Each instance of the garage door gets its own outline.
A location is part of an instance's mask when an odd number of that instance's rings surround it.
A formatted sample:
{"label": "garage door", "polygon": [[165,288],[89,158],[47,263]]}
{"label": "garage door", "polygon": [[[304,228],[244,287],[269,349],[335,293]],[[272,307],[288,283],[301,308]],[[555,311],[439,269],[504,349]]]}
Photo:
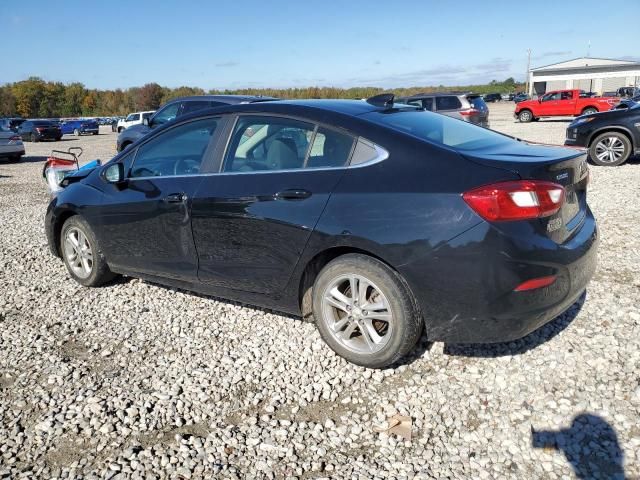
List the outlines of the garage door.
{"label": "garage door", "polygon": [[580,79],[578,80],[574,80],[574,89],[579,89],[588,92],[592,91],[594,87],[595,81],[594,79]]}
{"label": "garage door", "polygon": [[625,82],[626,78],[624,77],[614,77],[610,78],[603,78],[603,91],[615,91],[619,88],[625,86]]}
{"label": "garage door", "polygon": [[562,90],[566,88],[566,81],[562,80],[557,80],[559,81],[547,81],[546,90],[547,92],[552,91],[558,90]]}

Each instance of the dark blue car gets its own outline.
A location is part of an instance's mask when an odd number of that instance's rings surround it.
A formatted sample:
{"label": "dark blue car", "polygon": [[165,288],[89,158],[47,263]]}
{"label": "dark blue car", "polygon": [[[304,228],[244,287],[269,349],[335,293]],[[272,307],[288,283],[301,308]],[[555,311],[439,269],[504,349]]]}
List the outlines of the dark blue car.
{"label": "dark blue car", "polygon": [[65,261],[70,276],[84,286],[98,286],[120,274],[313,318],[324,340],[339,354],[355,364],[378,368],[393,364],[413,348],[424,329],[429,340],[455,343],[507,341],[522,337],[568,309],[581,296],[596,268],[597,227],[587,202],[588,171],[585,152],[571,148],[531,145],[467,122],[393,102],[393,95],[383,95],[364,101],[307,100],[241,104],[201,110],[160,126],[100,167],[78,171],[62,180],[63,190],[51,201],[44,221],[51,251]]}
{"label": "dark blue car", "polygon": [[99,131],[98,123],[94,120],[67,120],[60,123],[62,134],[73,134],[77,136],[81,135],[86,134],[98,135]]}

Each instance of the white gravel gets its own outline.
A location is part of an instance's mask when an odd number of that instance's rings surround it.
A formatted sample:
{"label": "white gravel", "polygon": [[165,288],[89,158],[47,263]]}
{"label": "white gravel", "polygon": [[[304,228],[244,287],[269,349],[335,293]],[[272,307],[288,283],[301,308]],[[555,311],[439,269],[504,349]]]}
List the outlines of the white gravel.
{"label": "white gravel", "polygon": [[[325,346],[313,326],[293,318],[130,279],[98,289],[85,289],[70,280],[62,263],[49,256],[42,221],[48,198],[41,175],[42,156],[63,144],[28,144],[25,162],[0,166],[0,478],[333,478],[340,479],[481,478],[619,478],[640,476],[640,208],[640,163],[636,161],[617,168],[593,167],[589,198],[601,228],[599,268],[583,303],[521,341],[491,346],[460,346],[423,343],[405,365],[384,371],[368,370],[346,363]],[[517,125],[510,116],[513,104],[492,106],[492,127],[535,141],[562,143],[566,121]],[[85,148],[85,159],[108,158],[114,153],[115,134],[64,141],[64,147],[79,144]],[[410,443],[373,431],[396,413],[412,417],[413,437]]]}

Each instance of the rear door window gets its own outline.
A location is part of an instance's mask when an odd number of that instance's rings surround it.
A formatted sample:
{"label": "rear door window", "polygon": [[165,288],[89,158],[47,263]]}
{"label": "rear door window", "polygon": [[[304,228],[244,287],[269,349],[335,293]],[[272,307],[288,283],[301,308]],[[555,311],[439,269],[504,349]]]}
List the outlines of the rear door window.
{"label": "rear door window", "polygon": [[354,139],[352,136],[321,127],[317,131],[312,145],[306,165],[307,168],[330,167],[338,167],[345,166],[350,158],[354,143]]}
{"label": "rear door window", "polygon": [[455,96],[439,96],[435,97],[436,103],[436,107],[438,111],[443,110],[453,110],[460,109],[462,105],[459,99]]}
{"label": "rear door window", "polygon": [[238,119],[230,140],[223,171],[230,172],[246,172],[286,170],[303,168],[315,128],[313,124],[286,118],[262,116],[245,116]]}
{"label": "rear door window", "polygon": [[[202,109],[211,107],[211,101],[185,101],[180,115],[185,115]],[[214,105],[216,106],[220,104],[216,102],[212,102],[216,104]]]}

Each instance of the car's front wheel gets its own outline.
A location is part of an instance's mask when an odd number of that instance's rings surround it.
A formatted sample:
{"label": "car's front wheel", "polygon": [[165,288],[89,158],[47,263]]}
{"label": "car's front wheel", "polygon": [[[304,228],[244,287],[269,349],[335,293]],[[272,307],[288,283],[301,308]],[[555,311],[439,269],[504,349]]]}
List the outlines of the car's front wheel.
{"label": "car's front wheel", "polygon": [[408,287],[399,275],[385,264],[369,256],[358,254],[347,254],[333,260],[324,267],[316,279],[313,289],[313,311],[315,322],[323,339],[336,353],[352,363],[371,368],[384,368],[397,362],[415,346],[422,332],[423,322]]}
{"label": "car's front wheel", "polygon": [[630,157],[632,150],[632,146],[628,137],[622,133],[616,132],[609,132],[599,135],[592,143],[589,150],[589,158],[596,164],[602,166],[617,166],[622,164]]}
{"label": "car's front wheel", "polygon": [[69,218],[63,225],[60,238],[60,249],[65,264],[72,278],[82,285],[90,287],[97,287],[113,279],[116,275],[111,272],[102,253],[98,247],[95,236],[87,222],[81,217],[77,215]]}

